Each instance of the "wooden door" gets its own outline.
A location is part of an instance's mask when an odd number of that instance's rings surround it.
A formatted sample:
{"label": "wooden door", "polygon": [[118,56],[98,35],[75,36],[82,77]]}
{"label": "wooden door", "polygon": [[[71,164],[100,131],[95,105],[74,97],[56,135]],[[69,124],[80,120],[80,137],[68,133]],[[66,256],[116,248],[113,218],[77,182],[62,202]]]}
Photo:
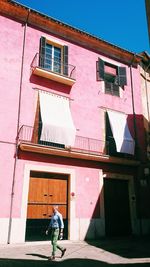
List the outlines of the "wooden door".
{"label": "wooden door", "polygon": [[47,227],[49,223],[52,213],[52,209],[53,205],[57,205],[59,206],[59,210],[63,217],[65,225],[65,230],[66,236],[67,238],[67,231],[68,211],[67,192],[68,186],[68,182],[67,177],[60,178],[58,177],[54,179],[50,177],[45,178],[37,177],[30,177],[29,189],[28,200],[27,217],[26,234],[26,240],[29,239],[33,239],[37,240],[42,238],[45,239],[46,238],[44,234]]}
{"label": "wooden door", "polygon": [[130,212],[129,199],[128,184],[128,180],[110,179],[104,179],[104,198],[105,218],[105,227],[106,235],[109,236],[127,236],[131,234],[131,223]]}

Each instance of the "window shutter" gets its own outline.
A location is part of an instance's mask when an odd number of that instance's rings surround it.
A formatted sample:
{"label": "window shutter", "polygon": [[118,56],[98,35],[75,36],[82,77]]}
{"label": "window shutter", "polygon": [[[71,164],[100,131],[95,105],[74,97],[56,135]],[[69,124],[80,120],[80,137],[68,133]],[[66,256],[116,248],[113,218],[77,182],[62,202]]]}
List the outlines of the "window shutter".
{"label": "window shutter", "polygon": [[120,96],[119,87],[118,85],[114,84],[112,84],[113,88],[113,95],[118,96]]}
{"label": "window shutter", "polygon": [[116,155],[116,146],[115,142],[111,128],[109,119],[108,114],[108,112],[106,112],[105,115],[105,121],[106,137],[107,146],[106,144],[106,150],[109,155]]}
{"label": "window shutter", "polygon": [[97,73],[97,80],[100,81],[100,80],[104,80],[104,61],[103,60],[99,58],[97,64],[96,63],[97,71],[96,69]]}
{"label": "window shutter", "polygon": [[125,67],[124,67],[118,67],[118,82],[120,86],[128,85],[127,84],[126,69]]}
{"label": "window shutter", "polygon": [[63,74],[67,76],[68,76],[68,46],[64,46],[63,49]]}
{"label": "window shutter", "polygon": [[45,59],[46,45],[46,38],[45,37],[41,37],[40,39],[40,43],[39,56],[39,67],[44,68],[45,64]]}
{"label": "window shutter", "polygon": [[105,82],[105,93],[112,94],[111,83],[106,81]]}

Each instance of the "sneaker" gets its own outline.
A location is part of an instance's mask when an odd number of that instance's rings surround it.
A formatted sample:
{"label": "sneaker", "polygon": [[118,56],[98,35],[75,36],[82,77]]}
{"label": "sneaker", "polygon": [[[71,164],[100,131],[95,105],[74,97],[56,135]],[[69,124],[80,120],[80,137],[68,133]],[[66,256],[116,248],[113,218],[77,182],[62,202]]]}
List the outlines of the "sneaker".
{"label": "sneaker", "polygon": [[49,257],[48,260],[51,261],[55,260],[55,255],[54,257],[53,255]]}
{"label": "sneaker", "polygon": [[63,257],[66,251],[66,249],[65,247],[62,251],[61,258]]}

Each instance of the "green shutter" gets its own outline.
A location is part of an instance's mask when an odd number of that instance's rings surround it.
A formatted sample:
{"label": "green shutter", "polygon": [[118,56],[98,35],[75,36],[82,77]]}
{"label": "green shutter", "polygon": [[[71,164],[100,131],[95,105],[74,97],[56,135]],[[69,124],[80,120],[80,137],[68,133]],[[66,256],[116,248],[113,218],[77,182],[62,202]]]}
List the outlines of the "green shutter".
{"label": "green shutter", "polygon": [[107,153],[110,155],[117,155],[116,149],[116,145],[115,141],[111,127],[109,118],[108,113],[107,111],[105,114],[105,117],[106,115],[105,120],[106,133],[106,137],[107,147],[108,145]]}
{"label": "green shutter", "polygon": [[118,82],[120,86],[128,85],[127,84],[126,68],[124,67],[118,67]]}
{"label": "green shutter", "polygon": [[45,52],[46,48],[46,38],[45,37],[41,37],[40,40],[39,56],[39,67],[44,68],[45,64],[45,54],[46,50]]}
{"label": "green shutter", "polygon": [[99,58],[97,64],[96,63],[97,71],[96,69],[97,73],[97,80],[99,81],[100,80],[104,80],[104,61],[103,60]]}
{"label": "green shutter", "polygon": [[68,46],[64,46],[63,49],[63,74],[67,76],[68,76]]}
{"label": "green shutter", "polygon": [[112,87],[113,95],[118,96],[120,96],[119,87],[119,85],[113,84],[112,83]]}

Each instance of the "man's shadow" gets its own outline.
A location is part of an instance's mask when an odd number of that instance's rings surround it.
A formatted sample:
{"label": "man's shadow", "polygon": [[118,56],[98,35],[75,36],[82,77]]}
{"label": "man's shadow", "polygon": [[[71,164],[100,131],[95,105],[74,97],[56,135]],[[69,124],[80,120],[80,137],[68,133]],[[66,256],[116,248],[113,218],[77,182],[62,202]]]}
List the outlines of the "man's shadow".
{"label": "man's shadow", "polygon": [[35,253],[26,253],[26,255],[29,255],[37,257],[44,259],[48,259],[49,257],[41,254]]}
{"label": "man's shadow", "polygon": [[[43,254],[33,253],[26,253],[26,255],[29,255],[37,257],[44,259],[48,259],[49,257],[50,256],[41,255]],[[55,256],[56,260],[58,258],[61,258],[61,256]]]}

